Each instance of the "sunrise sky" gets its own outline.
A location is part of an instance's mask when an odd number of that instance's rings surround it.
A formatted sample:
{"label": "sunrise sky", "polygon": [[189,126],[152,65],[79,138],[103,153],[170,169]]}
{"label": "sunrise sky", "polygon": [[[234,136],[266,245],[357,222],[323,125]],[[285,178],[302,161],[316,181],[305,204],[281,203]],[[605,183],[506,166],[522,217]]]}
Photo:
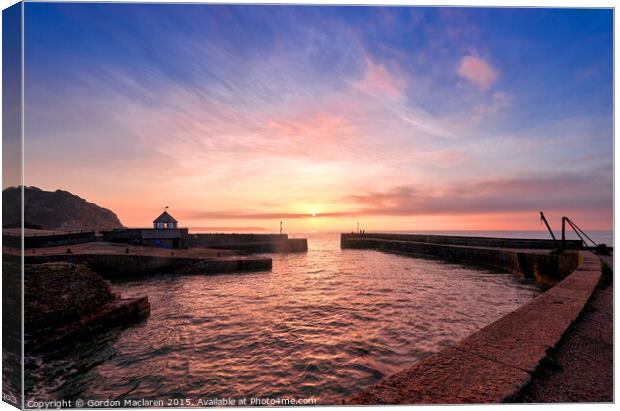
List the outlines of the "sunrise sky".
{"label": "sunrise sky", "polygon": [[612,10],[342,7],[66,4],[25,4],[25,184],[51,190],[62,188],[116,212],[126,226],[149,226],[165,205],[183,226],[276,231],[281,219],[289,232],[354,230],[357,220],[365,230],[539,230],[538,212],[542,209],[555,219],[566,214],[587,230],[612,229],[613,104],[612,97]]}

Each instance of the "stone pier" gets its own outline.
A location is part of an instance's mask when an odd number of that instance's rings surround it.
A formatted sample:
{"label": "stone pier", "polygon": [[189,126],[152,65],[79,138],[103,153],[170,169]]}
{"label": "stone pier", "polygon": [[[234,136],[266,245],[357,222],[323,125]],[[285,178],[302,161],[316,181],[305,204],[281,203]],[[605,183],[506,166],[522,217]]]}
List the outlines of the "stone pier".
{"label": "stone pier", "polygon": [[190,234],[188,238],[188,243],[190,247],[204,247],[214,249],[220,249],[235,250],[250,253],[279,253],[306,252],[308,248],[307,239],[303,238],[291,238],[286,234],[233,234],[204,233],[200,234]]}
{"label": "stone pier", "polygon": [[580,241],[567,241],[566,246],[572,248],[561,253],[553,251],[555,243],[550,240],[490,238],[486,237],[470,237],[427,235],[373,234],[360,235],[354,234],[341,234],[341,248],[371,249],[416,257],[433,258],[475,265],[510,272],[521,277],[533,279],[543,285],[553,285],[571,273],[579,263],[579,250],[582,246]]}
{"label": "stone pier", "polygon": [[224,257],[208,258],[125,254],[58,254],[42,256],[25,256],[26,264],[37,264],[49,262],[67,262],[85,265],[106,279],[121,279],[125,277],[154,275],[159,274],[196,275],[207,275],[248,271],[272,270],[272,260],[268,258],[244,257]]}
{"label": "stone pier", "polygon": [[[38,264],[54,262],[65,262],[84,265],[103,277],[109,279],[121,279],[125,277],[146,276],[160,274],[204,275],[250,271],[270,270],[272,266],[271,258],[262,257],[244,256],[233,250],[226,250],[199,248],[181,249],[166,249],[105,242],[92,242],[81,244],[41,248],[26,251],[24,257],[25,264]],[[5,249],[5,258],[20,262],[20,249]]]}

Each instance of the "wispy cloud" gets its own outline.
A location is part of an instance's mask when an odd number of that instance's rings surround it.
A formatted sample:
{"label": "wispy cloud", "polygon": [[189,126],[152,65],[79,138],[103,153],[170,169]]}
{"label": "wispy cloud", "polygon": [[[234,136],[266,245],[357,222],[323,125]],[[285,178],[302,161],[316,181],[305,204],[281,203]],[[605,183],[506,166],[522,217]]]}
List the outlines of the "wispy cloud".
{"label": "wispy cloud", "polygon": [[353,83],[360,91],[370,96],[374,96],[378,98],[385,97],[392,99],[398,100],[404,96],[404,92],[407,85],[405,79],[399,74],[392,74],[385,65],[374,61],[367,55],[363,57],[366,64],[366,71],[362,79]]}

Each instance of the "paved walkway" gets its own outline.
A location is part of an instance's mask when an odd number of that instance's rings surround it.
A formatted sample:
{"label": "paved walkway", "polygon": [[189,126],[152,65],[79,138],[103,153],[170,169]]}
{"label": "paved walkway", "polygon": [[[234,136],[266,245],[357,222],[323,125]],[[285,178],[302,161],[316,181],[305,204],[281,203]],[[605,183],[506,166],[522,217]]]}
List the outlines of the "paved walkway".
{"label": "paved walkway", "polygon": [[552,363],[533,378],[532,382],[521,394],[518,402],[548,403],[553,402],[613,402],[613,283],[602,289],[596,289],[577,321],[571,326],[557,347],[552,359]]}

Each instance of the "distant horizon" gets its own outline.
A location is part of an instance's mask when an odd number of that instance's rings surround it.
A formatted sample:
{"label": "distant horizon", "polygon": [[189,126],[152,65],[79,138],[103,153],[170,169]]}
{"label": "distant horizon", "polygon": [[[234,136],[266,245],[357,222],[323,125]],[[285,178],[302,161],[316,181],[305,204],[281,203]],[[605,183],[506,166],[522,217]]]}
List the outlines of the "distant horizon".
{"label": "distant horizon", "polygon": [[[364,220],[356,220],[354,223],[357,229],[357,223],[361,223],[360,230],[363,229],[369,232],[391,232],[395,233],[434,232],[534,232],[541,232],[548,233],[547,228],[532,229],[516,228],[486,229],[480,228],[460,229],[451,227],[430,229],[421,228],[415,229],[384,229],[380,228],[366,229],[364,227]],[[189,225],[182,222],[178,223],[180,228],[188,228],[190,233],[205,232],[215,233],[220,232],[239,233],[243,232],[250,233],[259,233],[270,234],[279,233],[279,225],[280,221],[288,223],[288,220],[276,220],[269,221],[276,227],[273,229],[268,227],[246,226],[211,226]],[[563,216],[546,213],[546,217],[552,228],[555,233],[561,233],[561,219]],[[351,232],[346,228],[339,229],[321,229],[299,230],[293,231],[293,233],[334,233]],[[28,188],[50,192],[59,191],[65,191],[77,196],[88,202],[92,202],[76,193],[72,193],[67,190],[60,188],[46,190],[40,187],[34,186],[24,186]],[[124,227],[129,228],[151,228],[152,222],[146,221],[140,224],[128,225],[121,221]],[[601,229],[587,228],[586,231],[603,233],[604,232],[613,232],[613,226],[607,229]],[[535,214],[538,227],[544,225],[540,219],[539,214]],[[21,186],[8,186],[3,190],[19,188]],[[156,211],[152,216],[153,218],[163,211],[163,209]],[[308,216],[305,218],[323,218],[320,214],[316,216]],[[117,211],[107,208],[109,210],[118,215]],[[534,215],[530,215],[530,226]],[[170,209],[171,214],[176,214]]]}
{"label": "distant horizon", "polygon": [[125,226],[147,226],[166,205],[183,226],[278,231],[280,219],[289,232],[350,231],[359,222],[366,231],[393,231],[405,226],[427,231],[540,231],[538,212],[543,209],[554,227],[563,215],[569,216],[585,230],[613,230],[613,11],[606,9],[244,5],[25,3],[25,185],[53,191],[58,187],[115,212]]}

